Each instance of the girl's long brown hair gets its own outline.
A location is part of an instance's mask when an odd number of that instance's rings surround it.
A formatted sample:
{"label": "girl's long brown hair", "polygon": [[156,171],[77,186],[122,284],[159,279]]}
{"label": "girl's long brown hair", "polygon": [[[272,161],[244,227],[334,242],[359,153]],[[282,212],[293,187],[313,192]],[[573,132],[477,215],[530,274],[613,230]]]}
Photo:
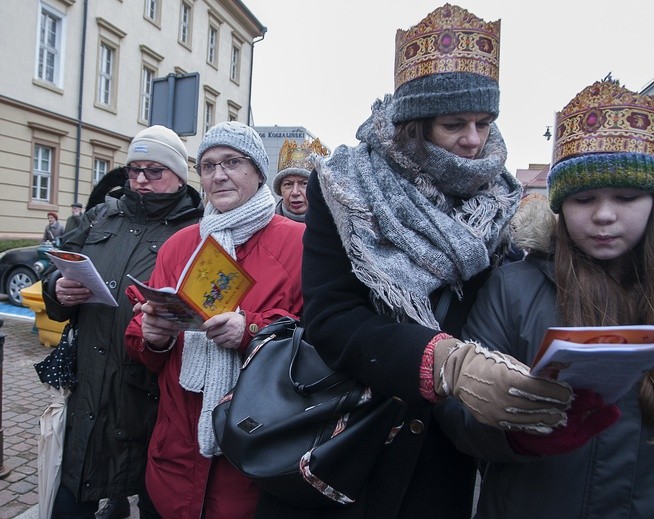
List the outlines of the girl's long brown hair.
{"label": "girl's long brown hair", "polygon": [[[625,255],[620,274],[609,273],[604,262],[591,258],[574,245],[567,230],[563,214],[559,215],[555,256],[555,274],[558,310],[563,326],[602,326],[654,324],[654,275],[651,270],[654,265],[654,209],[649,216],[645,233],[640,243],[629,253]],[[654,369],[645,374],[641,383],[639,398],[644,421],[649,424],[654,424]]]}

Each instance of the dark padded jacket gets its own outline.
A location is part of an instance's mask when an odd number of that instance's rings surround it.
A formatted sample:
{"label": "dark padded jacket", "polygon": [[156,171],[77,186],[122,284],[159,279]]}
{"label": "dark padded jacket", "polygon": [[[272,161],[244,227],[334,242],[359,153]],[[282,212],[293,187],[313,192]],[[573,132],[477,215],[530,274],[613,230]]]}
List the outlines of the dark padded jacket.
{"label": "dark padded jacket", "polygon": [[[517,456],[511,451],[502,432],[480,425],[453,401],[440,409],[439,422],[462,450],[490,461],[486,466],[476,517],[482,519],[606,519],[650,519],[654,517],[654,427],[642,423],[638,400],[638,383],[618,403],[622,415],[620,420],[581,448],[569,454],[539,458]],[[552,262],[531,253],[525,260],[503,266],[495,271],[479,293],[464,330],[464,335],[511,355],[528,365],[532,362],[547,327],[559,325],[555,309],[555,286],[551,275]]]}
{"label": "dark padded jacket", "polygon": [[79,500],[86,501],[107,497],[132,495],[143,491],[148,439],[156,418],[158,393],[156,377],[127,355],[124,345],[124,332],[132,316],[132,306],[124,292],[131,282],[125,275],[130,274],[141,280],[147,280],[154,266],[158,250],[167,238],[182,228],[197,222],[203,213],[200,195],[188,185],[174,193],[140,195],[126,188],[119,200],[108,196],[104,202],[85,213],[81,225],[65,242],[64,249],[80,252],[89,256],[119,305],[115,308],[98,304],[83,304],[73,309],[59,305],[55,295],[55,284],[60,275],[57,270],[44,279],[43,294],[48,315],[56,320],[72,319],[78,326],[77,372],[79,383],[68,402],[64,455],[61,481]]}

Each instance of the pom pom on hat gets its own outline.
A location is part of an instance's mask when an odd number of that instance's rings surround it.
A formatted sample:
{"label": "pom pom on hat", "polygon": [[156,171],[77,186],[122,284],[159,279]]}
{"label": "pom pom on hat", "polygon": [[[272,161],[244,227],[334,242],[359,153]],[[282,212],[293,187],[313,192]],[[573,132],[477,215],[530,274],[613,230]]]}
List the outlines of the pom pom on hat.
{"label": "pom pom on hat", "polygon": [[188,180],[188,154],[185,146],[177,134],[167,127],[160,125],[155,125],[141,131],[134,137],[129,146],[126,163],[129,164],[134,161],[154,161],[166,166],[186,184]]}
{"label": "pom pom on hat", "polygon": [[198,164],[201,162],[203,154],[210,148],[218,146],[226,146],[236,150],[242,153],[250,158],[258,169],[265,183],[268,172],[269,159],[262,140],[258,133],[251,127],[240,122],[234,121],[228,121],[222,122],[214,126],[205,133],[197,152],[197,160]]}

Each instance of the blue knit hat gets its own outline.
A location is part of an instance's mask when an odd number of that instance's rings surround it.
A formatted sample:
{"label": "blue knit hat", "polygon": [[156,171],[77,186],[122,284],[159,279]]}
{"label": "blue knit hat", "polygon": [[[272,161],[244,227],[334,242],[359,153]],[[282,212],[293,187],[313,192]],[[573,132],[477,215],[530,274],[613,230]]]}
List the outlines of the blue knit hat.
{"label": "blue knit hat", "polygon": [[197,163],[200,163],[203,155],[207,149],[218,146],[226,146],[239,151],[250,158],[258,169],[265,183],[268,172],[269,159],[262,140],[258,133],[251,127],[240,122],[234,121],[226,121],[218,124],[209,129],[204,136],[198,149],[197,156]]}
{"label": "blue knit hat", "polygon": [[610,187],[633,188],[654,194],[654,97],[635,94],[613,81],[601,81],[587,87],[574,97],[556,117],[556,130],[552,166],[547,178],[550,206],[554,212],[558,213],[564,200],[573,194],[592,189]]}

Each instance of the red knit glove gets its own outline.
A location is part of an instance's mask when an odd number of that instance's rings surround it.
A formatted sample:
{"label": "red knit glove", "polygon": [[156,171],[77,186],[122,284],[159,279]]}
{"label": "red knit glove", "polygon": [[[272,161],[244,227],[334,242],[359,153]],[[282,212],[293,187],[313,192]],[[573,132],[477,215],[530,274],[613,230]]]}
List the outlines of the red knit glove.
{"label": "red knit glove", "polygon": [[554,455],[568,453],[582,446],[592,438],[617,421],[622,413],[616,405],[604,405],[602,397],[593,391],[582,389],[575,391],[575,398],[571,407],[567,412],[567,425],[554,428],[552,433],[545,435],[539,435],[518,431],[510,431],[506,433],[509,444],[516,453],[526,455]]}

